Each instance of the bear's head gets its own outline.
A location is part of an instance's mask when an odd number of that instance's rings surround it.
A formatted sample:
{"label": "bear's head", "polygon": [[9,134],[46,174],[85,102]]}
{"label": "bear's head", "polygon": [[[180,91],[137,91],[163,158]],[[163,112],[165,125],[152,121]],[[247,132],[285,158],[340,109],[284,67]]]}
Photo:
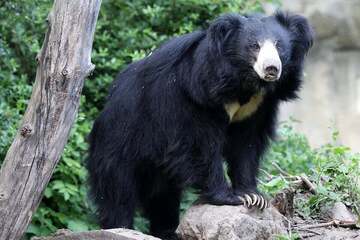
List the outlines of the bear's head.
{"label": "bear's head", "polygon": [[[236,88],[249,91],[257,91],[261,88],[274,89],[284,81],[290,81],[293,76],[300,76],[301,74],[304,57],[313,43],[313,31],[305,17],[281,12],[278,12],[271,16],[256,15],[248,16],[241,16],[237,14],[229,14],[221,16],[211,23],[207,31],[208,46],[210,62],[217,66],[216,73],[220,79],[232,79],[227,83]],[[224,86],[224,83],[219,84]]]}

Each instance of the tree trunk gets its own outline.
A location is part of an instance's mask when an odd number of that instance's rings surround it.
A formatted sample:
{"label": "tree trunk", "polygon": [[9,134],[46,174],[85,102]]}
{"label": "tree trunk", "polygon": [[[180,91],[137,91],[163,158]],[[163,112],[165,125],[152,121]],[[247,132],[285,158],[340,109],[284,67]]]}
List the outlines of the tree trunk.
{"label": "tree trunk", "polygon": [[48,28],[42,48],[37,58],[38,64],[35,82],[31,98],[20,128],[4,160],[0,173],[0,240],[20,239],[24,232],[41,200],[43,191],[50,179],[66,143],[79,106],[79,100],[84,80],[93,70],[94,66],[91,62],[91,52],[95,27],[101,3],[101,0],[55,0],[53,7],[48,17]]}

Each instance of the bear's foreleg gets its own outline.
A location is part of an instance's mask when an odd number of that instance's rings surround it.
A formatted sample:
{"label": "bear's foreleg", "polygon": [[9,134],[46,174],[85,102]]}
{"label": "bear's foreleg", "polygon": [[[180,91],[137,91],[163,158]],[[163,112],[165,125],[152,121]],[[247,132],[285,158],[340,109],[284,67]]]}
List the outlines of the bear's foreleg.
{"label": "bear's foreleg", "polygon": [[[226,180],[224,173],[223,164],[223,157],[219,154],[216,154],[205,157],[205,158],[209,159],[208,164],[197,170],[199,171],[197,175],[202,177],[202,180],[200,188],[201,190],[200,201],[203,202],[216,205],[239,205],[243,203],[241,199],[234,193]],[[210,153],[213,151],[209,151]]]}
{"label": "bear's foreleg", "polygon": [[257,181],[256,179],[260,160],[268,144],[269,137],[267,136],[265,131],[255,124],[250,125],[241,123],[236,123],[229,127],[228,134],[228,143],[226,147],[225,157],[228,163],[228,173],[231,180],[234,193],[242,198],[244,202],[247,206],[257,206],[261,209],[266,207],[269,203],[267,201],[257,189]]}

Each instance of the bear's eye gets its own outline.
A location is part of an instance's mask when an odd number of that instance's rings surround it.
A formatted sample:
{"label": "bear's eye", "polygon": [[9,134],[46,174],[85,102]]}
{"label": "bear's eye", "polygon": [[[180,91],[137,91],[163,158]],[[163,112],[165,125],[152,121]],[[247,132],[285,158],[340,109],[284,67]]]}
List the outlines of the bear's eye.
{"label": "bear's eye", "polygon": [[274,43],[275,47],[279,50],[281,49],[281,43],[279,41],[275,41]]}
{"label": "bear's eye", "polygon": [[254,43],[250,44],[250,48],[257,51],[260,50],[260,46],[259,43],[255,42],[257,43]]}

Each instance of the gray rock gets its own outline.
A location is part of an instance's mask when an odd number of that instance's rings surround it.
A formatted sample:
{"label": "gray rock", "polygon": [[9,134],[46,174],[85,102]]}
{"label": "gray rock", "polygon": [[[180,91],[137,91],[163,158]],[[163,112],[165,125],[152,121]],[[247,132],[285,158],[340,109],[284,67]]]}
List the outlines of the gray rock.
{"label": "gray rock", "polygon": [[224,206],[202,205],[197,205],[190,208],[183,217],[177,230],[178,235],[185,240],[238,240],[275,239],[277,235],[286,233],[286,229],[284,225],[284,217],[273,207],[268,208],[263,211],[256,209],[248,209],[243,206]]}
{"label": "gray rock", "polygon": [[[360,240],[360,231],[355,229],[344,228],[338,227],[326,227],[328,228],[324,228],[308,229],[312,231],[313,232],[306,232],[308,231],[302,232],[300,234],[301,238],[299,239],[314,240]],[[310,233],[315,233],[313,234]]]}
{"label": "gray rock", "polygon": [[335,203],[331,210],[331,217],[333,220],[337,220],[343,222],[351,223],[351,222],[355,223],[357,222],[357,218],[342,202],[338,202],[336,203]]}
{"label": "gray rock", "polygon": [[329,205],[322,206],[320,209],[320,218],[325,220],[326,221],[334,221],[332,220],[338,221],[344,223],[356,223],[357,221],[357,216],[350,211],[342,202],[336,202],[336,203]]}
{"label": "gray rock", "polygon": [[53,236],[47,237],[35,237],[31,240],[103,240],[107,239],[112,240],[161,240],[161,239],[151,236],[143,234],[143,233],[128,229],[119,228],[117,229],[99,230],[84,232],[78,232],[74,233],[68,230],[59,229]]}

